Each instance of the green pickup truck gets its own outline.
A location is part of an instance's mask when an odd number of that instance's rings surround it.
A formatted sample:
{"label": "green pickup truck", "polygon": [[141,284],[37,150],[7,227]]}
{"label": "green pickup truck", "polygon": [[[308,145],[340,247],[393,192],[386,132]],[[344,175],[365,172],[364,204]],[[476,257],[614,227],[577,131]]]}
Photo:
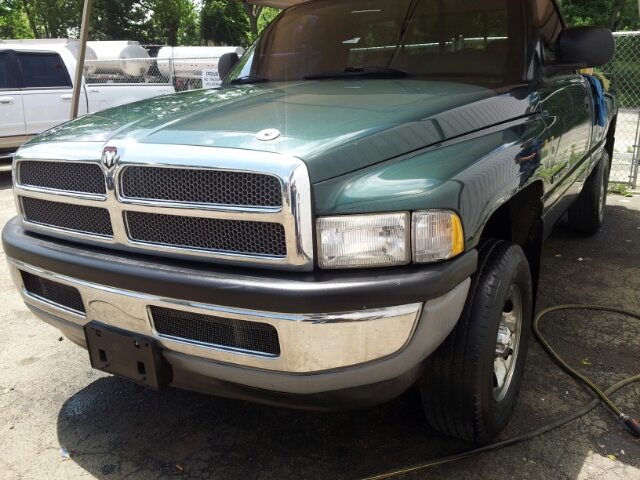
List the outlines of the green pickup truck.
{"label": "green pickup truck", "polygon": [[618,104],[594,77],[581,75],[579,69],[604,65],[615,55],[612,32],[594,27],[567,28],[555,0],[313,0],[301,3],[293,1],[268,27],[240,59],[233,53],[221,57],[218,69],[225,80],[219,88],[169,95],[113,108],[66,123],[36,137],[16,152],[13,175],[18,216],[5,225],[3,243],[14,282],[30,311],[88,350],[92,366],[157,389],[169,386],[295,408],[334,410],[382,404],[418,384],[429,423],[441,432],[473,442],[488,443],[508,424],[521,384],[536,297],[542,242],[566,211],[572,228],[594,234],[602,225]]}

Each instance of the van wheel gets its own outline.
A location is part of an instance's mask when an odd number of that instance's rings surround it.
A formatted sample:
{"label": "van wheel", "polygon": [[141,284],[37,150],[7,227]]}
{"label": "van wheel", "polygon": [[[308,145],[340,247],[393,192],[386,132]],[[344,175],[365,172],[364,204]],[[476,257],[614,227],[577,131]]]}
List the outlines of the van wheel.
{"label": "van wheel", "polygon": [[575,231],[592,234],[598,233],[603,225],[610,171],[610,159],[608,154],[605,150],[598,164],[586,181],[580,194],[575,202],[569,209],[568,215],[570,228]]}
{"label": "van wheel", "polygon": [[471,287],[462,314],[454,330],[439,348],[427,361],[426,371],[420,381],[420,390],[425,413],[430,426],[442,433],[468,441],[485,444],[494,439],[507,425],[516,403],[527,354],[532,314],[532,282],[529,264],[521,248],[504,241],[486,240],[479,247],[479,268],[472,278]]}

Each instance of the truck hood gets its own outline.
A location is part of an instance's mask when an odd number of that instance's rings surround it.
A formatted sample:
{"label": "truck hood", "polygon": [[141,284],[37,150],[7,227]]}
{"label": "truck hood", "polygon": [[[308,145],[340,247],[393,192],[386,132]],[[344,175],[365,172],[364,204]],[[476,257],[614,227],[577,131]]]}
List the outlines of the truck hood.
{"label": "truck hood", "polygon": [[[529,114],[530,103],[490,89],[465,84],[406,79],[396,80],[363,80],[349,79],[235,86],[173,94],[120,106],[75,120],[37,137],[30,143],[49,142],[101,142],[116,145],[122,142],[207,146],[271,152],[295,156],[306,162],[313,183],[338,176],[463,135]],[[256,134],[266,129],[277,129],[281,136],[270,141],[259,140]]]}

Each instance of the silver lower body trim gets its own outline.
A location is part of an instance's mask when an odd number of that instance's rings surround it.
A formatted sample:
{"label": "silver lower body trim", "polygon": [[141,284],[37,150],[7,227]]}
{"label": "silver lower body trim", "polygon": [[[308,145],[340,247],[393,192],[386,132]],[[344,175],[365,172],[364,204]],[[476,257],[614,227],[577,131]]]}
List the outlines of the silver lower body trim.
{"label": "silver lower body trim", "polygon": [[[161,298],[86,282],[60,275],[9,258],[11,276],[27,305],[80,327],[93,320],[118,328],[156,338],[166,355],[174,353],[227,365],[291,374],[315,374],[370,364],[398,354],[409,344],[417,326],[423,311],[422,303],[364,311],[327,314],[302,314],[296,315],[233,309],[221,306],[197,304],[176,299]],[[149,310],[150,305],[231,319],[270,324],[278,331],[281,353],[278,357],[160,335],[155,329]],[[20,270],[75,288],[80,292],[85,306],[86,316],[31,294],[25,289]]]}

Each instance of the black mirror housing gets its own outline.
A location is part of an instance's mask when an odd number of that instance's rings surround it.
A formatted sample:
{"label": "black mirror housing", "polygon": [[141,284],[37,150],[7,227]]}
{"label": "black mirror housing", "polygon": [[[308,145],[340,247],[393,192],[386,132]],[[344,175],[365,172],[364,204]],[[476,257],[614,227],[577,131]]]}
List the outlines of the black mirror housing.
{"label": "black mirror housing", "polygon": [[557,63],[568,65],[579,65],[583,68],[590,68],[599,67],[609,63],[614,56],[616,51],[615,39],[610,29],[601,27],[585,26],[567,28],[560,34],[556,45]]}
{"label": "black mirror housing", "polygon": [[230,52],[222,55],[218,62],[218,72],[221,80],[224,81],[230,72],[239,60],[238,54],[234,52]]}

